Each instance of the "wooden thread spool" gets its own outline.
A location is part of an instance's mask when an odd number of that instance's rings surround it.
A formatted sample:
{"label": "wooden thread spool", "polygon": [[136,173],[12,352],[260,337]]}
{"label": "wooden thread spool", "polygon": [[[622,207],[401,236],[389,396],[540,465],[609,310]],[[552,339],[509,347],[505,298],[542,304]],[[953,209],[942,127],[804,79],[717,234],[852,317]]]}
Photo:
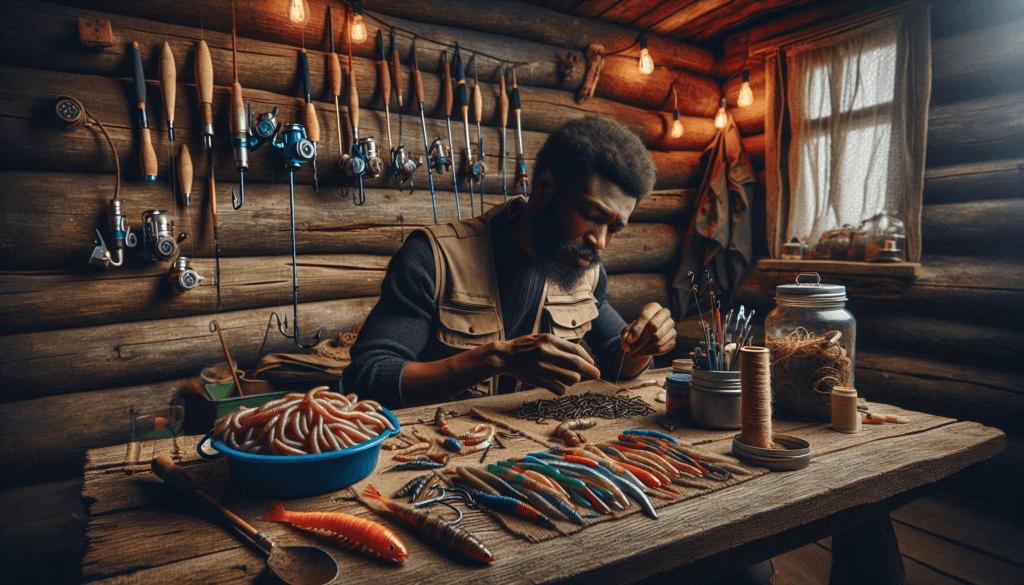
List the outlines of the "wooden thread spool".
{"label": "wooden thread spool", "polygon": [[861,428],[861,417],[857,407],[858,399],[856,389],[852,387],[834,386],[831,392],[831,429],[845,433],[857,433]]}
{"label": "wooden thread spool", "polygon": [[750,446],[768,449],[775,448],[772,438],[770,369],[769,362],[770,355],[767,348],[754,346],[746,346],[740,349],[741,413],[741,441]]}

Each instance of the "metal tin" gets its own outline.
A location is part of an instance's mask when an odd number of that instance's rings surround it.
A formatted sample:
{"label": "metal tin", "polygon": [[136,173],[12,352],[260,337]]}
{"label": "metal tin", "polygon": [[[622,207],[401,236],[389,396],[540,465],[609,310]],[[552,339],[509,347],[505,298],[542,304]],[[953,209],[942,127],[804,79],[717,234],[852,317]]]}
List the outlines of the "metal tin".
{"label": "metal tin", "polygon": [[674,373],[666,376],[666,415],[676,419],[684,420],[688,418],[690,406],[690,390],[691,374]]}
{"label": "metal tin", "polygon": [[805,468],[809,465],[811,453],[810,445],[807,441],[796,437],[779,433],[773,434],[773,440],[787,448],[782,450],[765,449],[751,446],[742,442],[741,434],[737,433],[733,439],[732,455],[748,464],[776,471],[791,471]]}
{"label": "metal tin", "polygon": [[740,375],[738,371],[714,371],[693,369],[691,373],[690,394],[690,414],[692,421],[701,426],[719,429],[741,429],[741,392]]}

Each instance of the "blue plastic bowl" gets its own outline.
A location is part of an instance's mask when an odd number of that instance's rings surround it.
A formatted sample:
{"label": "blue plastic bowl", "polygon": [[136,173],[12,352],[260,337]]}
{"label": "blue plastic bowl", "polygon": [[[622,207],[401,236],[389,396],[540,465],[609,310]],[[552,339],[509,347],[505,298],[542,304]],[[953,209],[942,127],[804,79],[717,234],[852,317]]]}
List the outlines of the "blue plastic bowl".
{"label": "blue plastic bowl", "polygon": [[213,431],[208,432],[196,447],[199,455],[205,459],[216,459],[222,456],[227,457],[232,486],[261,495],[280,497],[299,497],[320,494],[345,488],[368,476],[375,468],[378,460],[381,443],[388,438],[398,434],[401,428],[397,418],[387,409],[380,410],[394,426],[394,430],[385,429],[383,433],[373,439],[341,450],[315,454],[295,456],[252,454],[232,449],[217,438],[210,443],[218,453],[211,455],[203,451],[203,446],[209,441]]}

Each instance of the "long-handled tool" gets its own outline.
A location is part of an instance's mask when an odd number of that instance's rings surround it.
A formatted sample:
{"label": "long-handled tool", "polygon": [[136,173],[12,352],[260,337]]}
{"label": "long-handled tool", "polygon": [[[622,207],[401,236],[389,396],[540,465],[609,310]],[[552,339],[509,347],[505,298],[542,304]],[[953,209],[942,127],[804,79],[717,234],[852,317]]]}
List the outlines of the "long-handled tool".
{"label": "long-handled tool", "polygon": [[352,58],[352,52],[351,23],[348,29],[348,111],[353,133],[353,141],[350,155],[343,155],[342,160],[343,171],[349,176],[354,176],[358,178],[359,191],[356,205],[361,205],[365,203],[365,194],[363,176],[368,173],[369,162],[366,156],[361,152],[359,134],[359,102],[354,68]]}
{"label": "long-handled tool", "polygon": [[294,320],[291,333],[286,333],[287,321],[278,329],[285,337],[292,338],[299,349],[307,349],[320,341],[322,334],[322,327],[318,330],[312,343],[304,345],[299,341],[298,306],[299,301],[298,296],[297,256],[294,187],[294,174],[306,162],[313,160],[316,150],[303,125],[296,123],[283,125],[270,144],[273,148],[280,150],[285,160],[285,165],[289,172],[290,206],[293,271],[293,314]]}
{"label": "long-handled tool", "polygon": [[514,68],[512,72],[513,80],[511,104],[514,111],[516,120],[517,146],[517,158],[516,181],[520,184],[522,195],[527,198],[528,178],[526,168],[522,139],[521,114],[521,101]]}
{"label": "long-handled tool", "polygon": [[378,71],[378,77],[380,92],[386,115],[385,117],[387,130],[388,144],[388,152],[390,153],[393,149],[389,107],[391,96],[391,82],[384,45],[382,30],[378,29],[377,36],[379,50]]}
{"label": "long-handled tool", "polygon": [[481,213],[484,213],[484,184],[486,169],[484,143],[481,130],[482,110],[482,96],[476,72],[475,59],[474,61],[474,77],[473,98],[474,116],[476,124],[478,137],[478,154],[479,158],[477,162],[473,164],[473,176],[477,178],[480,182],[480,191]]}
{"label": "long-handled tool", "polygon": [[[429,155],[431,148],[428,142],[425,119],[424,100],[424,93],[421,73],[418,68],[418,62],[415,47],[415,38],[412,45],[413,83],[420,114],[425,151]],[[435,189],[431,164],[427,164],[431,195],[433,213],[435,226],[438,224]]]}
{"label": "long-handled tool", "polygon": [[445,111],[449,142],[448,157],[449,166],[452,170],[453,186],[455,195],[458,217],[461,221],[461,207],[459,199],[458,188],[457,168],[454,164],[454,159],[455,153],[452,135],[451,124],[451,113],[453,106],[453,93],[451,81],[450,66],[448,62],[447,51],[443,51],[441,56],[442,60],[442,93]]}
{"label": "long-handled tool", "polygon": [[313,190],[318,192],[317,154],[320,131],[318,119],[316,115],[316,111],[311,99],[311,85],[308,61],[308,55],[304,49],[299,53],[300,71],[303,83],[305,104],[304,119],[307,136],[313,147],[312,170],[313,168]]}
{"label": "long-handled tool", "polygon": [[501,152],[499,162],[499,166],[501,167],[503,183],[502,191],[504,200],[507,201],[508,197],[507,180],[507,137],[506,130],[509,108],[509,101],[506,89],[504,71],[500,79],[499,90],[500,88],[499,105],[501,125]]}
{"label": "long-handled tool", "polygon": [[457,84],[456,89],[456,94],[457,102],[462,111],[465,134],[466,158],[467,163],[466,172],[470,188],[470,198],[471,214],[475,212],[473,178],[472,174],[473,170],[473,160],[471,142],[470,138],[468,113],[469,105],[468,90],[465,77],[465,70],[460,53],[459,45],[456,42],[455,57],[455,64]]}
{"label": "long-handled tool", "polygon": [[342,136],[339,98],[341,93],[342,81],[342,76],[340,62],[339,58],[335,50],[332,15],[331,7],[328,5],[327,12],[329,43],[330,52],[328,57],[329,61],[330,80],[336,112],[336,122],[338,138],[339,159],[341,155],[344,142]]}
{"label": "long-handled tool", "polygon": [[219,246],[216,198],[216,186],[214,156],[214,134],[212,105],[213,93],[213,68],[209,48],[205,40],[199,40],[196,57],[196,78],[202,117],[202,133],[208,161],[208,195],[210,203],[215,251],[217,298],[217,309],[221,307],[221,252]]}
{"label": "long-handled tool", "polygon": [[235,167],[239,174],[239,192],[237,197],[233,187],[231,191],[233,210],[239,210],[244,204],[244,176],[248,168],[248,138],[247,134],[249,126],[242,93],[242,88],[238,80],[237,37],[236,33],[234,0],[232,0],[232,44],[233,66],[233,82],[231,92],[231,129],[234,145]]}
{"label": "long-handled tool", "polygon": [[168,152],[169,161],[168,170],[168,179],[172,200],[176,201],[177,197],[175,185],[174,145],[174,113],[176,97],[176,67],[172,51],[169,44],[165,42],[162,48],[160,59],[160,75],[165,117],[167,124],[169,141]]}
{"label": "long-handled tool", "polygon": [[283,546],[279,545],[211,498],[199,488],[195,479],[189,471],[176,465],[168,455],[161,455],[152,461],[152,471],[166,483],[176,489],[191,496],[226,520],[245,537],[257,545],[263,553],[268,555],[267,564],[275,575],[289,585],[325,585],[335,580],[339,572],[338,565],[331,555],[321,548],[313,546]]}
{"label": "long-handled tool", "polygon": [[138,44],[137,42],[132,42],[131,55],[133,63],[133,78],[140,135],[141,144],[140,149],[140,161],[142,172],[145,177],[146,182],[155,182],[158,174],[158,162],[152,144],[146,107],[146,90],[145,81]]}
{"label": "long-handled tool", "polygon": [[414,161],[404,146],[403,124],[402,109],[404,105],[402,74],[400,59],[396,45],[395,29],[392,25],[390,40],[392,59],[393,86],[395,90],[399,123],[398,140],[398,145],[391,150],[391,169],[397,186],[399,190],[408,182],[411,194],[414,185],[412,179],[413,173],[423,161]]}

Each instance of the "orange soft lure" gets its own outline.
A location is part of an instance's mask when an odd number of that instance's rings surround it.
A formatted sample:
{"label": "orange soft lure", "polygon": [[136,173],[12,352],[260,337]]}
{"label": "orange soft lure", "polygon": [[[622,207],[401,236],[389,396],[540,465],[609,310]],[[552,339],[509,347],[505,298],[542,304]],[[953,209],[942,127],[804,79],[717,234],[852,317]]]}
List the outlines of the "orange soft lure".
{"label": "orange soft lure", "polygon": [[274,500],[268,504],[266,514],[259,516],[260,520],[287,523],[298,527],[330,533],[344,546],[358,550],[371,552],[381,557],[400,563],[408,556],[405,546],[395,534],[386,527],[376,522],[340,512],[287,512],[281,502]]}

